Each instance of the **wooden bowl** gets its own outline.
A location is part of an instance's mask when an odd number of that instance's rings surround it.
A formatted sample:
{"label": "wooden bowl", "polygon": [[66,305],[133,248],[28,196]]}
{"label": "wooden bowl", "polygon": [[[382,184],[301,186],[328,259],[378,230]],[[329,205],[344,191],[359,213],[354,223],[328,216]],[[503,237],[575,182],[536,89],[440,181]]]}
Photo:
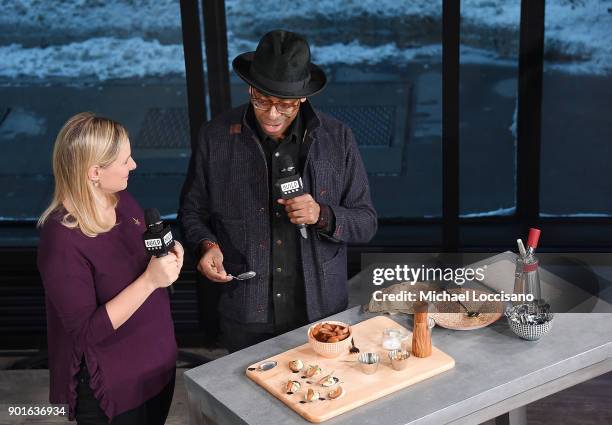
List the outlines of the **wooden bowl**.
{"label": "wooden bowl", "polygon": [[324,321],[320,323],[335,325],[341,325],[339,326],[347,327],[349,332],[346,338],[338,342],[322,342],[313,337],[311,331],[318,323],[311,326],[308,330],[308,340],[311,347],[315,352],[323,357],[330,358],[334,358],[340,356],[340,355],[349,353],[351,342],[352,330],[349,325],[343,322],[335,321]]}

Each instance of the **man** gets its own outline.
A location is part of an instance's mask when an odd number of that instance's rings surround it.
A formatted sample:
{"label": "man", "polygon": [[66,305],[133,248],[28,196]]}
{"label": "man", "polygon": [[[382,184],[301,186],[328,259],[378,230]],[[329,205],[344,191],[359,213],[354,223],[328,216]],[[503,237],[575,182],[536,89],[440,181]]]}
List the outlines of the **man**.
{"label": "man", "polygon": [[[340,122],[315,110],[306,98],[322,90],[326,82],[325,72],[310,62],[310,47],[300,35],[276,29],[264,36],[255,50],[240,55],[233,60],[233,69],[249,86],[250,103],[222,114],[203,126],[186,181],[179,216],[187,240],[199,260],[197,268],[207,279],[220,285],[219,316],[223,340],[231,352],[345,309],[348,305],[346,243],[367,243],[376,232],[377,220],[371,201],[366,173],[351,131]],[[304,195],[283,201],[277,182],[292,166],[303,177]],[[231,278],[250,270],[258,273],[254,278],[242,281]],[[298,231],[298,225],[307,225]]]}

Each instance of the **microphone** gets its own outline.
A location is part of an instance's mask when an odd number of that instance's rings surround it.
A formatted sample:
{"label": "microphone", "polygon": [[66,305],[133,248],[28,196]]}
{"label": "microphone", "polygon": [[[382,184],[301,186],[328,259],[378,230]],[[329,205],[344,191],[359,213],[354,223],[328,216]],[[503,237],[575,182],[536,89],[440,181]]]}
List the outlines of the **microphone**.
{"label": "microphone", "polygon": [[148,253],[157,257],[162,257],[168,254],[169,250],[174,247],[174,239],[170,227],[163,224],[158,210],[154,208],[149,208],[144,211],[146,228],[148,229],[144,232],[143,237],[145,248]]}
{"label": "microphone", "polygon": [[[275,185],[279,188],[281,198],[287,200],[300,196],[304,194],[302,179],[296,171],[292,158],[288,155],[286,155],[281,158],[280,170],[281,178],[278,179]],[[305,224],[298,224],[297,226],[301,235],[304,239],[308,238]]]}
{"label": "microphone", "polygon": [[[161,219],[159,211],[155,208],[149,208],[144,211],[146,230],[143,234],[143,239],[146,251],[151,255],[153,255],[159,258],[167,255],[170,250],[174,247],[174,240],[170,226],[164,226],[163,222]],[[173,288],[170,286],[170,291],[173,295],[174,291]]]}

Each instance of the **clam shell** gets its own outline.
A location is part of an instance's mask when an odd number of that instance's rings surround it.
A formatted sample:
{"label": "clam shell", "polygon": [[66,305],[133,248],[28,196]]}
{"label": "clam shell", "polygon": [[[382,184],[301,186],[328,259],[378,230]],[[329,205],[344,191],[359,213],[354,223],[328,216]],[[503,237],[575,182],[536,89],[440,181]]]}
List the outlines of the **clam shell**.
{"label": "clam shell", "polygon": [[311,402],[319,399],[320,395],[319,392],[316,391],[311,388],[309,388],[305,396],[306,401]]}
{"label": "clam shell", "polygon": [[305,376],[310,377],[311,377],[319,373],[321,373],[321,368],[317,365],[310,365],[306,371]]}
{"label": "clam shell", "polygon": [[304,365],[302,361],[298,359],[289,362],[289,367],[293,372],[297,372],[303,369]]}
{"label": "clam shell", "polygon": [[323,386],[324,387],[330,387],[334,385],[339,382],[339,379],[330,374],[318,381],[318,384]]}
{"label": "clam shell", "polygon": [[291,380],[289,381],[288,381],[285,387],[286,391],[286,392],[290,392],[294,393],[298,391],[299,391],[301,385],[300,382]]}
{"label": "clam shell", "polygon": [[345,392],[344,388],[340,386],[338,386],[338,387],[328,393],[328,397],[331,399],[336,399],[341,397]]}

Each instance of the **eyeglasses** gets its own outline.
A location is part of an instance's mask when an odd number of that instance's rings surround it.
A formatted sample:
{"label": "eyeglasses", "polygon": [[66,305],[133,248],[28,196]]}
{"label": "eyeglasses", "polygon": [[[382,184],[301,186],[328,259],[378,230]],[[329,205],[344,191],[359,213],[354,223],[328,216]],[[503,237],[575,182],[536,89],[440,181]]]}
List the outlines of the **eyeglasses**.
{"label": "eyeglasses", "polygon": [[254,108],[265,111],[269,110],[274,106],[277,112],[283,115],[289,116],[293,114],[298,107],[300,102],[299,99],[292,103],[285,102],[279,101],[272,101],[251,95],[250,99],[252,104],[253,104]]}

